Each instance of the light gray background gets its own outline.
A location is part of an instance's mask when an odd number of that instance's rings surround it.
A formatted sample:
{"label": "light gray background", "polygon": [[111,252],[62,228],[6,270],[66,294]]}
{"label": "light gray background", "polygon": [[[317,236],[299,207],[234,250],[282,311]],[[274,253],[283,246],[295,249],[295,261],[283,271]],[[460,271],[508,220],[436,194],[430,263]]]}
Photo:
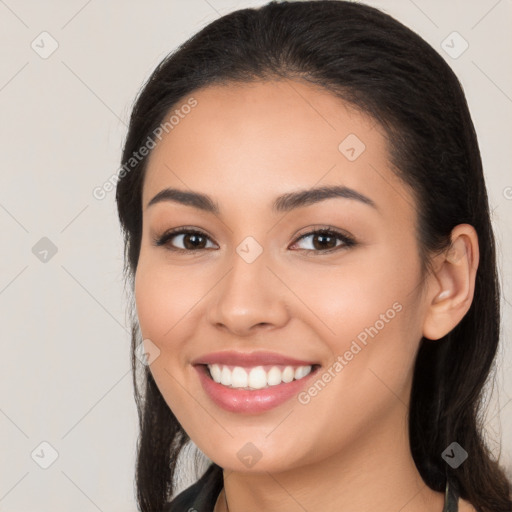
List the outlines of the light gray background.
{"label": "light gray background", "polygon": [[[122,245],[113,193],[99,201],[91,194],[119,169],[120,154],[132,102],[139,88],[161,58],[210,21],[237,8],[262,5],[264,1],[202,0],[109,1],[101,0],[45,1],[0,0],[0,31],[1,43],[0,94],[1,123],[0,224],[1,235],[0,298],[2,337],[0,423],[0,511],[134,511],[133,478],[137,424],[129,364],[129,337],[122,278]],[[512,177],[509,166],[512,159],[512,87],[510,27],[512,22],[512,1],[483,0],[475,1],[377,0],[369,3],[386,11],[419,33],[447,59],[464,86],[480,141],[497,239],[504,295],[503,341],[495,395],[489,406],[487,426],[494,451],[501,445],[503,463],[512,477],[512,352],[511,347]],[[470,46],[455,59],[441,47],[443,41],[457,54],[465,43],[451,33],[456,30]],[[55,255],[38,252],[44,250],[45,236],[58,248]],[[52,449],[59,457],[45,470],[39,465],[51,462]],[[53,41],[59,45],[55,52],[47,57]],[[189,485],[185,476],[179,486]]]}

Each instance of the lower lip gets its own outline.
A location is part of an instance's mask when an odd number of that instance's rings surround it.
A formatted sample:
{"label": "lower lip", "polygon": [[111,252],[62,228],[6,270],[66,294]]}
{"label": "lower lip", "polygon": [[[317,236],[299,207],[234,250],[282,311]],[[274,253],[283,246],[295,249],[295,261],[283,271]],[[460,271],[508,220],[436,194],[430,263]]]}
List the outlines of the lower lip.
{"label": "lower lip", "polygon": [[204,365],[194,365],[197,371],[203,388],[208,396],[220,407],[231,412],[252,414],[266,411],[278,406],[295,396],[305,387],[313,375],[317,373],[319,367],[315,368],[306,376],[301,379],[285,383],[254,391],[240,389],[230,388],[216,382],[208,376],[208,368]]}

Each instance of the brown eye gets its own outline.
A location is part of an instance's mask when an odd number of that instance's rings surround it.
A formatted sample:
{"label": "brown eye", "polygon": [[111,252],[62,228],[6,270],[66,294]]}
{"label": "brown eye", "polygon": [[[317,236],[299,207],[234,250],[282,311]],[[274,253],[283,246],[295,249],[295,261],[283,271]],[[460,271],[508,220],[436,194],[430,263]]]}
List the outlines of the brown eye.
{"label": "brown eye", "polygon": [[182,240],[184,245],[186,249],[192,250],[200,248],[204,248],[206,240],[204,236],[193,233],[183,234],[183,238]]}
{"label": "brown eye", "polygon": [[315,249],[322,250],[329,249],[333,248],[337,246],[337,238],[332,235],[321,233],[313,235],[313,245]]}
{"label": "brown eye", "polygon": [[302,240],[311,239],[311,242],[304,245],[308,246],[300,249],[303,250],[317,252],[329,252],[344,248],[350,247],[355,245],[355,241],[350,237],[342,233],[332,229],[319,229],[321,230],[312,231],[301,236],[294,244],[295,245]]}
{"label": "brown eye", "polygon": [[[162,236],[154,241],[155,245],[160,246],[164,246],[170,250],[177,251],[190,252],[209,248],[213,247],[206,245],[209,239],[210,238],[200,231],[180,228],[182,229],[167,232]],[[176,244],[182,245],[177,247]]]}

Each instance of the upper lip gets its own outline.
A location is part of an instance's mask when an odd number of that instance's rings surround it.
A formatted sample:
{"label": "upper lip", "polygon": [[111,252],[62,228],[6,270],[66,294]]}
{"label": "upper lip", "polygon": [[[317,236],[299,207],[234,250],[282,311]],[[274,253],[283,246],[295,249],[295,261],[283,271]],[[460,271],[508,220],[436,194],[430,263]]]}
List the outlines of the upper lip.
{"label": "upper lip", "polygon": [[192,365],[207,364],[221,364],[237,366],[281,365],[290,366],[305,366],[318,364],[313,362],[295,359],[277,353],[269,352],[255,352],[247,353],[232,351],[219,351],[201,356],[192,361]]}

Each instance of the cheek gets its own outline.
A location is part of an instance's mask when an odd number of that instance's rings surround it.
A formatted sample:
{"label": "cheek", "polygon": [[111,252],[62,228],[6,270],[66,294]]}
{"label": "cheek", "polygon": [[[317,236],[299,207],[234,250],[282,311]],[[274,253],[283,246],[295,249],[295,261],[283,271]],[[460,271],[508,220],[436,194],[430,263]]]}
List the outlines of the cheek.
{"label": "cheek", "polygon": [[315,331],[320,334],[333,359],[341,357],[344,377],[337,380],[345,390],[366,384],[368,393],[374,385],[381,386],[376,380],[375,373],[397,388],[403,388],[407,382],[421,335],[421,289],[419,285],[420,263],[412,257],[406,263],[390,248],[368,261],[361,257],[347,258],[338,267],[332,266],[319,267],[309,272],[297,273],[293,283],[315,315],[308,315]]}
{"label": "cheek", "polygon": [[393,320],[401,315],[396,315],[396,310],[402,308],[394,304],[398,303],[404,308],[416,301],[415,289],[418,283],[418,269],[414,262],[404,265],[394,256],[383,251],[378,257],[366,258],[355,253],[353,257],[347,258],[338,265],[312,266],[309,270],[291,273],[287,279],[292,282],[294,291],[304,304],[300,307],[311,310],[318,325],[324,324],[325,332],[335,339],[346,339],[355,337],[360,332],[376,323],[381,326],[380,320],[382,315]]}
{"label": "cheek", "polygon": [[140,259],[135,278],[135,302],[142,338],[151,340],[152,345],[148,345],[156,356],[150,364],[149,369],[165,401],[184,427],[190,428],[190,394],[198,393],[200,389],[184,391],[183,367],[189,372],[186,345],[188,340],[193,339],[194,333],[194,322],[190,321],[200,297],[204,295],[204,291],[198,283],[186,277],[186,273],[176,269],[170,270],[163,264],[147,259]]}
{"label": "cheek", "polygon": [[[190,408],[190,393],[195,396],[200,393],[199,382],[196,382],[195,371],[190,365],[191,354],[197,355],[198,330],[204,317],[204,305],[209,292],[218,278],[214,272],[198,265],[196,269],[174,266],[173,268],[158,258],[141,254],[135,278],[135,300],[138,319],[143,340],[148,338],[158,349],[158,357],[154,359],[149,368],[155,381],[168,405],[184,424],[188,424],[189,419],[186,413]],[[187,382],[191,380],[197,384],[197,389],[184,389],[184,378]]]}
{"label": "cheek", "polygon": [[193,272],[187,272],[183,269],[169,269],[160,263],[145,260],[139,263],[135,278],[135,299],[138,317],[143,337],[153,339],[158,344],[169,338],[177,339],[173,334],[185,326],[196,305],[206,295],[208,283],[201,279],[194,279],[190,277]]}
{"label": "cheek", "polygon": [[407,403],[414,359],[421,333],[418,310],[420,309],[419,268],[412,259],[405,265],[392,256],[386,257],[382,253],[382,258],[369,264],[351,263],[337,269],[331,268],[297,277],[296,285],[302,285],[303,295],[308,301],[315,313],[315,332],[324,334],[321,339],[331,352],[332,360],[319,377],[327,384],[315,384],[299,397],[299,403],[305,406],[298,411],[313,418],[322,434],[336,441],[340,436],[340,425],[344,425],[343,430],[347,443],[366,429],[369,420],[376,422],[390,411]]}

